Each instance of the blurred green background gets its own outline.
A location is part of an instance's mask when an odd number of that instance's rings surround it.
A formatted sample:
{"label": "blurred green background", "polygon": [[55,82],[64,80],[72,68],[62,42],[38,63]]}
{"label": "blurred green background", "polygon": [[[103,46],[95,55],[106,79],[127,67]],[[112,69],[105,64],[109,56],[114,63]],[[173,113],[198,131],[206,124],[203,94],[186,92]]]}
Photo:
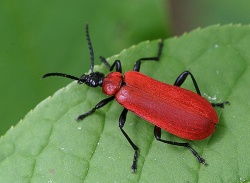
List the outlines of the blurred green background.
{"label": "blurred green background", "polygon": [[44,1],[38,0],[11,0],[0,0],[0,79],[1,83],[0,96],[0,135],[3,135],[11,126],[16,124],[21,119],[42,100],[51,95],[57,90],[72,81],[65,79],[56,79],[40,80],[41,76],[48,72],[63,72],[77,76],[89,70],[89,53],[85,39],[85,23],[88,22],[90,27],[90,34],[96,58],[96,64],[100,63],[98,57],[101,55],[105,57],[109,57],[132,45],[145,40],[150,40],[182,34],[198,27],[203,27],[214,24],[221,24],[236,23],[249,24],[250,20],[250,1],[244,0],[239,1],[235,0],[223,0],[219,1],[213,0],[208,1],[192,0],[182,1],[184,0],[160,0],[156,1],[148,0],[125,0],[117,1],[105,0],[101,1],[93,0],[77,0],[73,1],[65,0]]}

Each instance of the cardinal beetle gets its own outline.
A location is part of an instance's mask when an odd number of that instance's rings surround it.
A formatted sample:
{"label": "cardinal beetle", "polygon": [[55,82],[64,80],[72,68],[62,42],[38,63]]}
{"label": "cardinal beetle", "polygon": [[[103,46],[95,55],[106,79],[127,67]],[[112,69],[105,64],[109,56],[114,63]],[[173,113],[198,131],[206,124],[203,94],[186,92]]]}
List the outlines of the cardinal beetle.
{"label": "cardinal beetle", "polygon": [[[62,73],[47,73],[42,77],[59,76],[69,78],[78,81],[78,84],[85,84],[91,87],[101,86],[103,93],[110,96],[110,97],[100,101],[97,105],[88,112],[78,116],[77,121],[81,120],[93,113],[98,109],[103,107],[114,99],[124,107],[124,108],[119,118],[119,127],[122,133],[133,148],[134,152],[132,167],[133,172],[136,172],[137,166],[138,148],[123,128],[126,121],[127,112],[130,111],[134,113],[143,119],[155,125],[154,130],[154,135],[157,140],[167,144],[186,147],[190,150],[200,163],[206,164],[204,159],[191,147],[189,143],[176,142],[165,140],[161,138],[161,129],[162,129],[184,139],[191,140],[201,140],[207,138],[214,132],[216,124],[218,123],[218,117],[213,107],[214,106],[224,107],[224,104],[229,102],[217,103],[209,103],[206,99],[202,97],[196,81],[192,73],[188,71],[185,71],[178,76],[173,86],[153,79],[139,72],[142,61],[159,61],[162,53],[163,41],[161,40],[158,45],[158,51],[157,56],[141,58],[136,61],[134,66],[133,71],[129,71],[122,75],[122,68],[120,60],[117,60],[110,66],[104,57],[100,57],[101,60],[107,67],[111,71],[115,68],[115,72],[110,72],[107,76],[99,72],[94,72],[94,54],[88,30],[88,24],[86,24],[86,38],[89,46],[91,63],[90,70],[90,74],[84,74],[79,78],[74,76]],[[188,75],[190,76],[195,87],[196,93],[179,87],[184,83]]]}

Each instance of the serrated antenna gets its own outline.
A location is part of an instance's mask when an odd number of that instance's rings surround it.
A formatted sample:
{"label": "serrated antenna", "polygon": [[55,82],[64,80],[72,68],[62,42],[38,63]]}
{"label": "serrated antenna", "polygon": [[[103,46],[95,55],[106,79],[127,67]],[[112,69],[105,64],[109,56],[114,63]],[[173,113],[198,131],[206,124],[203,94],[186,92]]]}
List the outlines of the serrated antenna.
{"label": "serrated antenna", "polygon": [[93,72],[94,68],[94,53],[92,45],[89,34],[88,27],[88,23],[86,23],[86,37],[90,53],[90,58],[91,62],[90,69],[92,74],[94,71]]}

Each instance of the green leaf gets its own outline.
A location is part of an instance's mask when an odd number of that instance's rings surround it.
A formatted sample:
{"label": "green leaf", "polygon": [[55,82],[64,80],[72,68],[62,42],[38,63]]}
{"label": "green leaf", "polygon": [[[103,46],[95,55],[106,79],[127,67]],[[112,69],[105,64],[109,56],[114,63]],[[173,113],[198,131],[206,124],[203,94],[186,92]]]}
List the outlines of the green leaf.
{"label": "green leaf", "polygon": [[[100,89],[92,88],[73,82],[39,104],[35,109],[31,111],[19,122],[17,126],[9,130],[0,140],[0,182],[128,182],[250,182],[250,168],[249,125],[249,83],[250,73],[249,69],[250,55],[249,51],[250,41],[250,26],[228,25],[226,26],[213,26],[186,34],[178,38],[165,39],[162,59],[158,62],[146,62],[142,64],[141,72],[157,79],[171,84],[182,71],[190,70],[196,78],[203,96],[212,102],[230,101],[231,105],[221,109],[216,109],[220,118],[215,133],[207,139],[200,141],[189,141],[193,148],[199,152],[202,157],[206,159],[208,166],[201,165],[187,148],[173,146],[161,143],[155,140],[153,134],[153,125],[143,120],[131,113],[128,113],[126,124],[124,128],[139,148],[138,169],[136,174],[132,174],[130,169],[132,162],[133,150],[120,131],[118,125],[118,119],[123,107],[114,101],[78,123],[74,120],[77,116],[90,110],[97,102],[106,97]],[[134,63],[138,58],[156,55],[158,40],[151,42],[147,41],[123,51],[109,59],[110,64],[117,59],[121,60],[124,71],[132,69]],[[179,142],[186,142],[184,140],[164,132],[162,138]],[[183,87],[194,90],[191,80],[189,78]],[[104,65],[95,66],[95,70],[108,73]],[[50,79],[61,80],[65,78],[50,78],[39,82],[46,83]]]}

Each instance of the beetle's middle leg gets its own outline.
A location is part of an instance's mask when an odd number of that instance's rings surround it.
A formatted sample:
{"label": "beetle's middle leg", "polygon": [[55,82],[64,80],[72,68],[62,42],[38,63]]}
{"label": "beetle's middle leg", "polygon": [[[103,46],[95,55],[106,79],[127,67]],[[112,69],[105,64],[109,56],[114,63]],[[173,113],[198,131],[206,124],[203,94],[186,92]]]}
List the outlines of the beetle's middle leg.
{"label": "beetle's middle leg", "polygon": [[[174,84],[174,86],[179,86],[179,87],[183,84],[186,79],[189,74],[192,80],[197,93],[197,94],[201,95],[198,85],[194,77],[191,72],[186,70],[187,71],[182,72],[177,78]],[[227,100],[226,102],[218,103],[211,103],[211,105],[215,107],[216,106],[223,108],[224,108],[224,104],[229,104],[229,103]]]}
{"label": "beetle's middle leg", "polygon": [[156,140],[160,141],[164,143],[171,144],[169,145],[181,146],[189,148],[189,149],[198,160],[201,163],[205,165],[206,165],[206,163],[204,159],[191,147],[189,143],[184,143],[176,142],[165,140],[164,141],[161,137],[161,128],[156,126],[154,128],[154,135],[156,139]]}

